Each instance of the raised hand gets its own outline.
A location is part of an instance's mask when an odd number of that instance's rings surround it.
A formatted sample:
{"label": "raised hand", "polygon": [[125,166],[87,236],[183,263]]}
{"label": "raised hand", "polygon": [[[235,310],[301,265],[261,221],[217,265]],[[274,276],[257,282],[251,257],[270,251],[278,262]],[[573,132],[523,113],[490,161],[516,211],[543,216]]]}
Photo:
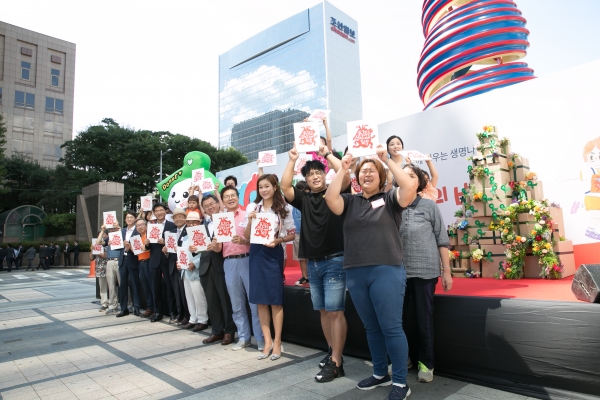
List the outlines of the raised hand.
{"label": "raised hand", "polygon": [[291,161],[295,161],[298,159],[299,155],[299,154],[296,148],[296,144],[294,141],[294,144],[291,150],[288,152],[289,158]]}
{"label": "raised hand", "polygon": [[319,156],[324,157],[327,152],[329,151],[328,147],[322,144],[319,145],[319,150],[318,152]]}
{"label": "raised hand", "polygon": [[344,171],[347,171],[350,167],[352,164],[352,155],[349,153],[347,153],[342,159],[342,168],[340,168]]}
{"label": "raised hand", "polygon": [[376,148],[376,153],[380,161],[384,163],[384,165],[387,161],[388,160],[387,151],[383,146],[384,145],[379,144]]}

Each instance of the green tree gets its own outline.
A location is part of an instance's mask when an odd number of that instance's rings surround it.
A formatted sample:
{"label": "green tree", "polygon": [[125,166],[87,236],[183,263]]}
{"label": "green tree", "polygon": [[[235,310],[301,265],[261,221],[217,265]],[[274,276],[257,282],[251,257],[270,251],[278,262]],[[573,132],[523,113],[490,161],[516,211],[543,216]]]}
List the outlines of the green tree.
{"label": "green tree", "polygon": [[46,228],[45,232],[45,236],[59,236],[75,234],[76,232],[76,214],[72,213],[65,214],[49,214],[43,219],[43,224]]}
{"label": "green tree", "polygon": [[5,192],[0,197],[0,207],[4,210],[15,208],[21,205],[28,204],[38,206],[42,206],[43,196],[40,195],[43,191],[48,189],[49,185],[51,171],[38,163],[31,160],[29,156],[22,154],[14,154],[9,158],[4,158],[2,165],[5,170],[4,183]]}

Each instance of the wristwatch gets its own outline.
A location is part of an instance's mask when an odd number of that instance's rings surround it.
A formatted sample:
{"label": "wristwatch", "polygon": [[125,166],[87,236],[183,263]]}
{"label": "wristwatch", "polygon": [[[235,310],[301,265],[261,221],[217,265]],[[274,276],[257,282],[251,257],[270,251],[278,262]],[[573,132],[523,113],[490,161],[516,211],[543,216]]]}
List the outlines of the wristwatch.
{"label": "wristwatch", "polygon": [[329,155],[333,154],[329,151],[327,153],[326,152],[324,156],[325,160]]}

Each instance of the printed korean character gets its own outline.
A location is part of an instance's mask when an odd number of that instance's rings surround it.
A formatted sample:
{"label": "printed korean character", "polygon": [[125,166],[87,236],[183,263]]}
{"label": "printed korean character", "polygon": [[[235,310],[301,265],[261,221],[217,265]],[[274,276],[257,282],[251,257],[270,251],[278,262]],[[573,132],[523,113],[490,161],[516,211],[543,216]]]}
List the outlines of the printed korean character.
{"label": "printed korean character", "polygon": [[453,149],[455,150],[451,150],[451,154],[452,158],[457,158],[458,156],[458,149]]}
{"label": "printed korean character", "polygon": [[468,153],[472,153],[473,155],[476,151],[475,146],[471,145],[473,146],[468,146],[465,148],[467,152]]}
{"label": "printed korean character", "polygon": [[344,24],[342,22],[338,21],[337,22],[337,27],[338,29],[343,31]]}
{"label": "printed korean character", "polygon": [[448,201],[447,190],[445,185],[441,190],[439,189],[437,189],[438,193],[438,198],[436,201],[437,204],[442,203],[446,201]]}
{"label": "printed korean character", "polygon": [[461,147],[463,148],[459,148],[458,151],[461,157],[466,157],[467,153],[467,147]]}
{"label": "printed korean character", "polygon": [[440,155],[442,161],[446,161],[448,156],[448,154],[443,152],[441,152]]}
{"label": "printed korean character", "polygon": [[345,34],[349,34],[349,28],[348,26],[344,26],[344,32]]}
{"label": "printed korean character", "polygon": [[355,38],[355,31],[354,31],[350,29],[350,31],[349,35],[353,38]]}
{"label": "printed korean character", "polygon": [[[460,191],[458,187],[454,187],[454,196],[456,205],[458,206],[462,204],[466,204],[467,198],[466,193],[468,193],[468,189],[469,187],[467,183],[466,184],[465,182],[463,187],[464,191]],[[464,203],[461,199],[461,197],[464,197]]]}
{"label": "printed korean character", "polygon": [[335,26],[336,24],[337,26],[337,22],[335,18],[333,17],[331,17],[331,19],[330,24]]}
{"label": "printed korean character", "polygon": [[433,153],[431,156],[432,160],[437,161],[438,158],[440,158],[440,153]]}

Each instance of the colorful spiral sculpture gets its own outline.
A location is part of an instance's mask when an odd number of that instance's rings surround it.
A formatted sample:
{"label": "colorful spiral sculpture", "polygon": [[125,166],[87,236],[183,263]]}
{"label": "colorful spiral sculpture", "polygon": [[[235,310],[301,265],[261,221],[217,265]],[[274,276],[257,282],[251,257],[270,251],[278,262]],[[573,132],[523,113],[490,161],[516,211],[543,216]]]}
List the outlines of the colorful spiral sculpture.
{"label": "colorful spiral sculpture", "polygon": [[[528,38],[529,31],[525,27],[526,22],[514,2],[507,0],[423,0],[422,23],[425,41],[419,62],[417,83],[420,97],[426,109],[439,106],[534,78],[533,71],[525,62],[512,62],[523,58],[529,45]],[[475,71],[469,71],[473,64],[492,65]]]}

